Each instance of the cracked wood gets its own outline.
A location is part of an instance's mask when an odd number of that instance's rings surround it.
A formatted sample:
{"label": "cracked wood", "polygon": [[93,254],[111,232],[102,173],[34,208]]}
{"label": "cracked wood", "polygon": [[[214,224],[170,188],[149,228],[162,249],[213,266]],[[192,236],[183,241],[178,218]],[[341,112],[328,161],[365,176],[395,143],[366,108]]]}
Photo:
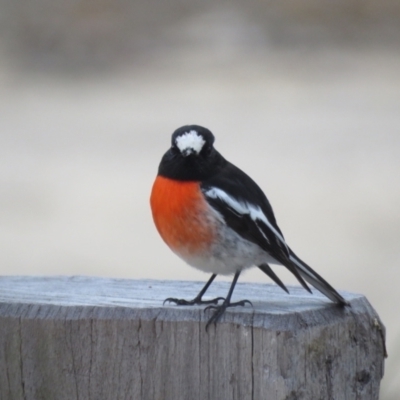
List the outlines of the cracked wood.
{"label": "cracked wood", "polygon": [[[373,308],[362,295],[342,293],[353,307],[340,309],[317,293],[312,296],[299,287],[290,287],[291,295],[287,295],[274,285],[238,283],[233,297],[238,300],[249,298],[254,306],[229,309],[218,324],[206,333],[205,326],[209,316],[201,306],[183,307],[161,304],[170,295],[191,299],[200,289],[203,283],[189,282],[111,279],[82,277],[0,277],[0,400],[35,400],[39,399],[76,400],[180,399],[184,400],[265,399],[271,400],[296,399],[378,399],[384,363],[384,328]],[[216,281],[207,293],[207,298],[225,295],[230,284]]]}

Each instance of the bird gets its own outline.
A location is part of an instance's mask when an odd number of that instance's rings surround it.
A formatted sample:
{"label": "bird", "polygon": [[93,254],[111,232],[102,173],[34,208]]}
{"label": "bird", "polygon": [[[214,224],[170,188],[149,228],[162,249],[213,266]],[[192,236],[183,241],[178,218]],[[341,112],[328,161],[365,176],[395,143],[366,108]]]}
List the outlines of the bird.
{"label": "bird", "polygon": [[[270,264],[283,265],[294,275],[305,290],[312,293],[307,283],[314,287],[337,305],[343,306],[350,305],[329,283],[296,255],[286,242],[277,222],[272,208],[265,194],[251,177],[223,157],[214,146],[215,138],[212,132],[206,128],[198,125],[186,125],[174,130],[171,139],[171,146],[162,157],[156,178],[151,189],[150,202],[153,220],[161,237],[173,252],[191,266],[211,274],[210,278],[194,299],[188,300],[171,297],[164,300],[180,306],[200,305],[204,304],[208,306],[204,309],[214,311],[206,324],[206,331],[211,324],[216,324],[229,307],[251,305],[250,300],[230,301],[241,271],[256,266],[288,294],[288,289],[272,269]],[[203,301],[203,296],[217,275],[234,275],[227,296]]]}

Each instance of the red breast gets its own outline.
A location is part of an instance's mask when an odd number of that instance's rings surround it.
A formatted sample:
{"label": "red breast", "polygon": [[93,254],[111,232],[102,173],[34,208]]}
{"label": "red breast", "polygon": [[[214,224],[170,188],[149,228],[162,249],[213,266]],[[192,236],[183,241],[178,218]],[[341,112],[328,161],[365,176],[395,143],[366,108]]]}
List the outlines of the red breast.
{"label": "red breast", "polygon": [[192,181],[177,181],[160,176],[158,176],[153,185],[150,201],[154,222],[161,236],[168,246],[175,252],[184,257],[186,254],[192,256],[206,251],[212,243],[215,236],[215,228],[210,213],[210,208],[203,196],[198,182]]}

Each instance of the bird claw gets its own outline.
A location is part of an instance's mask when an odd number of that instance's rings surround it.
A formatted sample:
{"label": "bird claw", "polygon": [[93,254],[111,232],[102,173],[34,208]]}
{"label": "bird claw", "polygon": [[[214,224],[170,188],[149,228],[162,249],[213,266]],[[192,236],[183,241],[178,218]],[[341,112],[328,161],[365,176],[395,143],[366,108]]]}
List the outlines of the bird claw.
{"label": "bird claw", "polygon": [[196,298],[192,300],[179,299],[175,298],[168,298],[164,300],[163,305],[167,302],[171,302],[177,304],[175,305],[184,306],[196,305],[207,304],[218,304],[218,301],[223,301],[226,299],[222,297],[218,297],[213,299],[208,300],[204,300]]}
{"label": "bird claw", "polygon": [[230,302],[224,303],[218,306],[213,305],[207,306],[204,310],[204,312],[212,309],[216,311],[214,313],[208,321],[206,325],[206,330],[207,332],[209,326],[213,323],[215,327],[217,325],[216,324],[227,308],[237,306],[244,306],[249,303],[250,307],[254,305],[248,300],[242,300],[237,302],[231,303]]}

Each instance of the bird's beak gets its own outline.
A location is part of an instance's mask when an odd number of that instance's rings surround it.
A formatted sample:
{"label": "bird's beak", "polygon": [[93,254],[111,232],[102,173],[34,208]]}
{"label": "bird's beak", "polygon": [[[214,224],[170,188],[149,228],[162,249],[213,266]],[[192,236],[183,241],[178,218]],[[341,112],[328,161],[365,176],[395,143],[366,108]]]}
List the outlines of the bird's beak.
{"label": "bird's beak", "polygon": [[182,153],[183,157],[186,157],[192,154],[193,152],[194,154],[194,149],[192,148],[187,148],[183,150]]}

